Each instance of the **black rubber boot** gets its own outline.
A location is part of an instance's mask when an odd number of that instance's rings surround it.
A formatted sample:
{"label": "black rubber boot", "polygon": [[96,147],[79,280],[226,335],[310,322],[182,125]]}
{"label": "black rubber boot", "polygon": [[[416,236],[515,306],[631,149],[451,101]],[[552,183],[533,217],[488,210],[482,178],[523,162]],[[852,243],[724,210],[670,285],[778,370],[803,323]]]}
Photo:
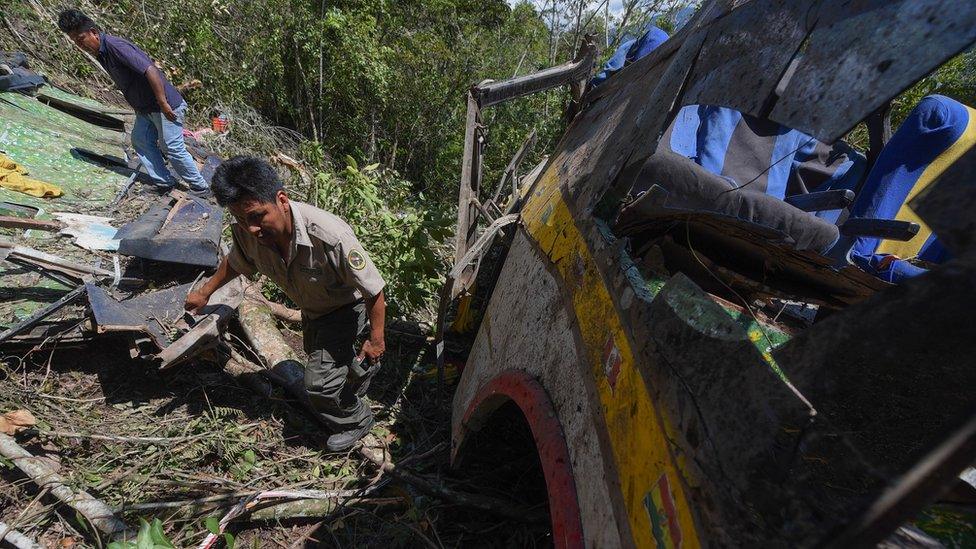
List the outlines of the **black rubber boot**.
{"label": "black rubber boot", "polygon": [[351,447],[368,433],[376,421],[371,417],[365,426],[355,429],[333,434],[326,440],[326,447],[329,452],[338,452],[343,451]]}

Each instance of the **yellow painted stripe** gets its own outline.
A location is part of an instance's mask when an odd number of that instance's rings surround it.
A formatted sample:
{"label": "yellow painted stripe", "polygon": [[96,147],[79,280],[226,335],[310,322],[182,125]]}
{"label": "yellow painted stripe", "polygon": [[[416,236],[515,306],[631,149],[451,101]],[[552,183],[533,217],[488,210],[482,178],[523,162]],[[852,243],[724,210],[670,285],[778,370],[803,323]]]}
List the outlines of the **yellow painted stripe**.
{"label": "yellow painted stripe", "polygon": [[451,331],[457,333],[467,333],[473,328],[475,319],[471,309],[472,298],[473,294],[468,293],[460,298],[455,319],[451,327]]}
{"label": "yellow painted stripe", "polygon": [[[622,322],[616,312],[608,290],[559,190],[553,170],[547,170],[523,210],[523,220],[528,231],[555,265],[565,284],[572,290],[574,308],[590,368],[598,393],[613,455],[604,458],[614,460],[619,474],[620,487],[635,545],[639,547],[653,547],[655,542],[652,536],[650,520],[643,503],[645,495],[654,490],[661,475],[666,473],[670,479],[684,547],[696,547],[700,544],[677,466],[671,458],[667,441],[653,403],[635,363],[634,353],[629,345]],[[622,360],[615,386],[611,386],[604,371],[603,358],[606,342],[611,338]]]}
{"label": "yellow painted stripe", "polygon": [[960,138],[938,156],[923,172],[914,186],[910,191],[904,203],[896,214],[895,219],[905,221],[914,222],[920,224],[920,232],[913,238],[906,242],[891,240],[882,240],[877,249],[877,253],[891,254],[903,258],[911,258],[917,256],[921,248],[932,233],[931,228],[909,207],[909,202],[919,193],[926,188],[967,151],[976,144],[976,110],[966,107],[969,118],[966,128]]}

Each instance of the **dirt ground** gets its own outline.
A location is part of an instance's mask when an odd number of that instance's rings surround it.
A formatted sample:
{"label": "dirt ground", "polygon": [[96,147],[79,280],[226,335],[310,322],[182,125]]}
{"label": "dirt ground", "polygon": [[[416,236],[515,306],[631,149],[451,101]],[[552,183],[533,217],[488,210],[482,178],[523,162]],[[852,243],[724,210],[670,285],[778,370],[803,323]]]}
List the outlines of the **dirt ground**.
{"label": "dirt ground", "polygon": [[[60,348],[55,340],[24,355],[7,355],[0,362],[0,412],[26,408],[39,420],[34,430],[18,434],[18,442],[32,453],[45,456],[72,487],[83,488],[115,509],[129,526],[159,518],[166,534],[176,547],[196,546],[207,534],[206,517],[221,517],[246,494],[271,489],[352,490],[355,497],[340,499],[338,508],[323,516],[274,520],[247,518],[232,522],[229,529],[239,547],[368,547],[551,546],[547,525],[508,521],[419,493],[416,489],[380,475],[354,451],[339,455],[323,452],[326,433],[278,388],[268,399],[239,384],[216,365],[203,359],[162,373],[144,362],[129,360],[125,341],[109,337],[75,348]],[[545,491],[539,464],[529,449],[532,439],[514,410],[502,410],[511,417],[472,442],[471,457],[459,471],[448,467],[451,385],[438,386],[425,336],[390,333],[386,360],[368,394],[379,422],[371,434],[390,449],[394,462],[430,481],[463,492],[495,496],[532,509],[545,509]],[[101,544],[87,524],[7,463],[0,460],[0,520],[49,547],[87,547]],[[300,348],[300,335],[283,326],[291,344]]]}

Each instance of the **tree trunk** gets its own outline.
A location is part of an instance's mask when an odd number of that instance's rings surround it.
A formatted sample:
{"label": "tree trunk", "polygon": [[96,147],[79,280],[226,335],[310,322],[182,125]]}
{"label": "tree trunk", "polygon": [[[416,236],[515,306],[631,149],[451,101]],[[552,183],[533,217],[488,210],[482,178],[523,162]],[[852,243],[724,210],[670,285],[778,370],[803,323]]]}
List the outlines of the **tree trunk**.
{"label": "tree trunk", "polygon": [[245,284],[244,297],[239,309],[239,321],[250,346],[250,353],[242,358],[248,361],[259,362],[267,376],[283,387],[317,418],[319,417],[309,401],[304,384],[304,365],[296,354],[283,338],[267,302],[261,294],[259,285],[255,283]]}

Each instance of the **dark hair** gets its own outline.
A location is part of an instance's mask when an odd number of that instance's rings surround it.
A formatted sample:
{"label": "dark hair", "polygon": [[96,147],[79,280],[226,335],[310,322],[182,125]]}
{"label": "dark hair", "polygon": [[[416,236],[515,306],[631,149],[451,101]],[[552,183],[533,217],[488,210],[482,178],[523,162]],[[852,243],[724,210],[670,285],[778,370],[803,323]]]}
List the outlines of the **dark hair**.
{"label": "dark hair", "polygon": [[283,188],[282,182],[274,168],[267,162],[256,157],[236,156],[224,162],[215,170],[210,187],[219,206],[226,206],[240,200],[250,198],[263,202],[275,202],[277,192]]}
{"label": "dark hair", "polygon": [[82,12],[76,9],[66,9],[59,14],[58,25],[61,31],[68,33],[77,31],[84,32],[98,28],[94,21]]}

